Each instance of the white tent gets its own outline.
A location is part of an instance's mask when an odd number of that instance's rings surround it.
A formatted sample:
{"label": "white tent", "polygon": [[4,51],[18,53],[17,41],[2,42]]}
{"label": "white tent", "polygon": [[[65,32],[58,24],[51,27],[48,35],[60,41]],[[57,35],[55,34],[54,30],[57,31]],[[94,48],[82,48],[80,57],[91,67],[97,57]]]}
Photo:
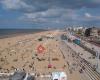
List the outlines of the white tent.
{"label": "white tent", "polygon": [[67,76],[65,72],[52,72],[52,80],[67,80]]}
{"label": "white tent", "polygon": [[60,72],[60,80],[67,80],[67,76],[65,72]]}

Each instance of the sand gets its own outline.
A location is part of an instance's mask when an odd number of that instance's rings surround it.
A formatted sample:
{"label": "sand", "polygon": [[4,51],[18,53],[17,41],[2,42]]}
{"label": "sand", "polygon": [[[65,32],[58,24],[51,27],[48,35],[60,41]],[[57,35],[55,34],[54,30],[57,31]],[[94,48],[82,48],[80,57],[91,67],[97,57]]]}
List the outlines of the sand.
{"label": "sand", "polygon": [[[57,46],[57,45],[59,42],[54,39],[50,39],[44,38],[43,41],[38,41],[38,37],[39,38],[42,36],[50,35],[51,34],[55,35],[58,33],[50,31],[48,32],[42,32],[33,34],[29,34],[22,36],[19,35],[19,36],[8,38],[0,39],[0,72],[5,73],[12,72],[17,69],[19,69],[23,70],[23,69],[27,72],[35,72],[41,74],[45,74],[49,73],[53,71],[63,70],[63,67],[65,64],[64,60]],[[37,47],[41,44],[44,48],[45,46],[45,50],[44,53],[39,54],[37,51]],[[48,67],[49,61],[51,65],[52,63],[52,68],[48,68]],[[48,60],[49,58],[49,54],[50,56],[50,61]],[[52,60],[56,58],[58,60]],[[56,34],[53,34],[54,33]]]}
{"label": "sand", "polygon": [[[13,37],[6,38],[2,39],[0,39],[0,73],[9,73],[13,72],[17,69],[22,70],[24,70],[29,73],[36,73],[38,75],[46,75],[50,74],[55,71],[63,71],[67,73],[68,79],[73,80],[80,80],[80,74],[77,69],[71,73],[70,72],[67,62],[68,61],[73,62],[73,58],[72,60],[71,57],[67,57],[66,60],[64,58],[62,53],[60,49],[61,45],[61,41],[57,39],[59,38],[58,36],[62,34],[63,34],[63,32],[57,31],[44,31],[46,32],[42,32],[33,34],[21,35]],[[40,45],[42,45],[45,49],[43,53],[38,53],[37,48]],[[66,55],[67,53],[70,54],[69,49],[66,48],[68,47],[64,47]],[[53,66],[50,68],[48,68],[49,63],[50,64]],[[42,41],[39,41],[39,40],[42,36]]]}

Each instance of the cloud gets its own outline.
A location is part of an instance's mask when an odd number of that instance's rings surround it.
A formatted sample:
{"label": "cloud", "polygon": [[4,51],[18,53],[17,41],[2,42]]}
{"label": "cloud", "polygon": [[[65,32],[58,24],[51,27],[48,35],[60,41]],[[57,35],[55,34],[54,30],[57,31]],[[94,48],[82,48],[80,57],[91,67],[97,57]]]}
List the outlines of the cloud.
{"label": "cloud", "polygon": [[62,9],[58,8],[60,9],[49,9],[45,11],[39,12],[37,12],[33,13],[35,12],[31,13],[26,13],[22,16],[18,18],[21,20],[27,21],[27,20],[35,22],[53,22],[57,23],[61,21],[64,21],[66,18],[69,19],[73,16],[74,16],[74,11],[70,9],[64,9],[60,8]]}
{"label": "cloud", "polygon": [[36,18],[40,17],[47,18],[53,18],[60,17],[65,11],[65,9],[48,9],[48,10],[40,12],[32,13],[27,13],[23,14],[25,15],[29,18]]}
{"label": "cloud", "polygon": [[92,15],[88,13],[85,13],[85,17],[90,18],[92,17]]}
{"label": "cloud", "polygon": [[34,7],[29,5],[23,1],[21,0],[1,0],[0,2],[2,5],[3,9],[8,10],[16,10],[22,12],[31,12],[33,8],[34,11],[36,9]]}
{"label": "cloud", "polygon": [[[0,3],[2,5],[3,9],[8,10],[14,10],[12,11],[16,10],[20,12],[26,13],[29,12],[36,12],[45,10],[47,8],[42,8],[41,5],[40,7],[38,3],[38,6],[37,6],[33,4],[29,4],[23,0],[1,0]],[[30,2],[29,0],[27,1]],[[34,1],[35,0],[33,0],[33,1]]]}
{"label": "cloud", "polygon": [[[2,4],[2,8],[5,10],[9,11],[10,9],[11,13],[13,11],[18,12],[19,16],[17,16],[18,20],[26,23],[27,22],[31,24],[36,23],[39,25],[46,24],[50,25],[52,24],[57,25],[57,24],[61,25],[68,24],[78,24],[91,22],[95,21],[100,20],[99,14],[100,12],[99,10],[100,6],[100,0],[1,0],[0,3]],[[10,14],[13,14],[13,17],[17,15],[12,13]],[[97,12],[98,15],[94,14]]]}
{"label": "cloud", "polygon": [[76,13],[79,11],[71,9],[58,8],[60,9],[54,8],[56,9],[49,9],[45,11],[32,13],[26,13],[22,16],[18,18],[20,20],[28,22],[26,21],[30,22],[28,21],[35,23],[60,23],[58,24],[62,23],[61,24],[69,22],[69,23],[73,23],[86,21],[90,21],[98,18],[94,18],[94,16],[93,16],[89,13],[88,12],[84,13],[85,16],[80,15],[82,14]]}
{"label": "cloud", "polygon": [[[87,20],[96,20],[100,20],[100,16],[96,16],[92,15],[89,13],[85,13],[85,16]],[[89,19],[87,19],[87,18],[88,18]]]}
{"label": "cloud", "polygon": [[100,8],[100,1],[98,0],[94,1],[96,0],[1,0],[1,1],[3,8],[8,9],[12,10],[10,9],[16,10],[16,9],[20,11],[21,12],[36,12],[45,11],[51,8],[57,8],[60,9],[58,8],[72,9],[79,9],[83,7],[90,8],[95,8],[99,6]]}
{"label": "cloud", "polygon": [[1,2],[4,8],[11,9],[15,9],[26,8],[30,6],[28,5],[24,2],[20,0],[2,0]]}
{"label": "cloud", "polygon": [[94,3],[100,3],[100,0],[90,0]]}

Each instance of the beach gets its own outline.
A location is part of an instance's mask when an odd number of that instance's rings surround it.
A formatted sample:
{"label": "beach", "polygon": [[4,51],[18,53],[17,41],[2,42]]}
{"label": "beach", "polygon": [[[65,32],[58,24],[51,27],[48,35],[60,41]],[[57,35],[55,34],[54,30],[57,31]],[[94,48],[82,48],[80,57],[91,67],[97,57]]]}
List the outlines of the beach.
{"label": "beach", "polygon": [[[0,39],[0,73],[3,74],[7,73],[8,74],[13,73],[13,72],[21,70],[21,71],[25,71],[26,73],[35,74],[36,80],[44,80],[45,78],[49,78],[46,80],[50,80],[49,79],[51,76],[52,72],[65,72],[67,76],[68,79],[73,80],[87,80],[91,78],[91,77],[88,77],[88,75],[91,70],[91,75],[91,76],[94,75],[93,78],[98,78],[99,80],[99,77],[95,77],[98,73],[92,69],[91,69],[91,65],[87,64],[87,62],[93,62],[93,60],[90,60],[86,58],[91,57],[90,53],[85,51],[84,50],[84,49],[77,45],[76,45],[73,43],[66,40],[63,40],[60,36],[67,33],[62,31],[57,30],[53,30],[51,31],[47,31],[22,35],[19,35],[12,37]],[[78,53],[80,52],[81,54]],[[80,79],[83,78],[85,79]],[[45,77],[46,75],[47,77]],[[48,77],[49,75],[50,77]],[[85,77],[86,75],[87,77]],[[84,55],[81,55],[82,54]]]}
{"label": "beach", "polygon": [[[60,71],[64,70],[64,65],[66,69],[66,67],[62,54],[61,55],[60,51],[57,46],[59,43],[60,42],[55,39],[51,39],[43,38],[43,41],[39,41],[38,39],[42,37],[40,36],[44,36],[54,33],[53,31],[47,31],[43,32],[35,33],[33,34],[21,35],[13,37],[0,39],[0,72],[3,73],[9,73],[15,71],[16,69],[25,70],[27,72],[33,73],[35,72],[39,74],[48,74],[53,71]],[[40,44],[41,45],[45,47],[45,49],[44,53],[40,54],[37,52],[37,48]],[[52,64],[52,68],[48,68],[49,63],[50,64]],[[58,34],[54,34],[55,37]],[[48,60],[49,59],[51,60]]]}

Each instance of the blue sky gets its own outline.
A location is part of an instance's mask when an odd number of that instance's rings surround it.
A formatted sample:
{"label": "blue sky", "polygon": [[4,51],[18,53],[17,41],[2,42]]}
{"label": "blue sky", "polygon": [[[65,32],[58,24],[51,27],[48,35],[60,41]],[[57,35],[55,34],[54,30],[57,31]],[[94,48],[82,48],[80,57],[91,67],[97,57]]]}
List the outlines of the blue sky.
{"label": "blue sky", "polygon": [[50,28],[59,27],[64,27],[66,25],[87,25],[87,26],[91,25],[100,26],[100,0],[0,0],[0,28],[41,28],[52,27]]}

